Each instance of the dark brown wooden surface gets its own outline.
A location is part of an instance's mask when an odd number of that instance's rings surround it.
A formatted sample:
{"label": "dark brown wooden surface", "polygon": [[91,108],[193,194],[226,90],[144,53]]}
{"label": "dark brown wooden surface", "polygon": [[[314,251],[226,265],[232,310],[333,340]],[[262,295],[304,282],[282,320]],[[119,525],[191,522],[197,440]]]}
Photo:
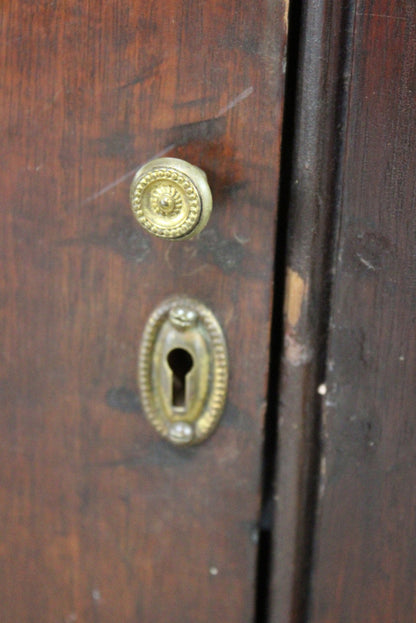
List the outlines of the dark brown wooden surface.
{"label": "dark brown wooden surface", "polygon": [[327,394],[323,397],[322,442],[317,523],[314,539],[310,612],[308,619],[312,623],[413,623],[416,618],[416,549],[415,532],[416,510],[416,438],[415,417],[416,395],[416,256],[415,178],[416,162],[415,134],[416,74],[416,17],[414,1],[357,0],[355,7],[350,90],[347,105],[344,152],[341,160],[342,176],[341,201],[337,230],[334,279],[327,364]]}
{"label": "dark brown wooden surface", "polygon": [[286,101],[286,134],[290,161],[283,171],[280,210],[287,213],[285,265],[286,270],[282,328],[283,332],[277,410],[278,424],[270,606],[270,621],[278,623],[304,623],[307,605],[310,555],[313,535],[313,516],[317,462],[319,458],[318,436],[320,412],[320,402],[317,390],[324,372],[325,336],[328,319],[328,300],[330,279],[331,241],[334,207],[337,203],[337,170],[338,156],[343,144],[341,103],[346,94],[342,77],[345,63],[345,45],[348,40],[348,25],[346,3],[329,0],[317,0],[313,2],[294,2],[289,15],[290,37],[288,81],[291,95]]}
{"label": "dark brown wooden surface", "polygon": [[[286,3],[237,1],[70,2],[20,1],[2,3],[1,16],[1,243],[2,269],[1,302],[0,534],[0,617],[3,623],[178,622],[249,621],[252,616],[262,432],[265,397],[286,30]],[[231,364],[229,400],[222,423],[212,440],[197,449],[177,450],[160,440],[143,418],[136,392],[136,355],[142,330],[149,314],[166,296],[181,292],[199,298],[214,310],[227,337]],[[129,184],[135,170],[152,157],[164,154],[186,159],[206,170],[214,195],[214,212],[208,227],[195,242],[172,243],[153,239],[137,227],[128,204]]]}

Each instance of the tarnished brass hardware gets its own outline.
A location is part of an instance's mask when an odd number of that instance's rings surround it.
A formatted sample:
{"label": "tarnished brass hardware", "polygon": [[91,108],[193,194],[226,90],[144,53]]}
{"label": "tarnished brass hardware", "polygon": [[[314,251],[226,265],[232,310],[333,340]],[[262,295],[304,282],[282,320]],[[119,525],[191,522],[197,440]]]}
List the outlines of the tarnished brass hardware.
{"label": "tarnished brass hardware", "polygon": [[162,437],[177,445],[191,445],[200,443],[213,432],[221,416],[225,402],[228,378],[228,361],[225,341],[220,325],[211,311],[199,301],[186,297],[173,297],[163,302],[151,315],[144,330],[139,357],[139,381],[143,408],[148,419]]}
{"label": "tarnished brass hardware", "polygon": [[210,216],[212,208],[212,197],[205,173],[199,168],[180,159],[172,158],[159,158],[149,162],[139,169],[132,182],[130,194],[131,207],[136,218],[142,227],[156,236],[173,240],[178,240],[192,237],[199,233],[206,225]]}

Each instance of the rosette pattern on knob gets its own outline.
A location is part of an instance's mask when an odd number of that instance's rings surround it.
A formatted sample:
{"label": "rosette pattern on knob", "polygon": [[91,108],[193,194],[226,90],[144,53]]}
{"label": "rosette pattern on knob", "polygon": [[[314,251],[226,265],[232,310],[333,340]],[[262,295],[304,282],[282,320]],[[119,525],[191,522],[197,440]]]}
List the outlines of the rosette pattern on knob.
{"label": "rosette pattern on knob", "polygon": [[131,186],[130,197],[132,210],[137,220],[144,229],[158,237],[174,240],[189,238],[198,234],[205,226],[210,216],[212,208],[212,197],[205,173],[201,169],[182,160],[174,158],[160,158],[149,162],[136,173]]}

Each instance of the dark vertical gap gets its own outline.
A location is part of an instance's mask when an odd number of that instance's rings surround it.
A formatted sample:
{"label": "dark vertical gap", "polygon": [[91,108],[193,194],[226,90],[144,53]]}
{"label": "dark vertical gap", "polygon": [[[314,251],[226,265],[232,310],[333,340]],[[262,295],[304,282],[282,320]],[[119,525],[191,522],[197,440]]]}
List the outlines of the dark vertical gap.
{"label": "dark vertical gap", "polygon": [[[334,163],[329,201],[333,204],[333,209],[329,209],[329,214],[326,232],[326,245],[327,253],[323,262],[323,271],[326,277],[323,281],[322,300],[319,312],[318,331],[321,341],[317,354],[316,386],[325,382],[327,362],[331,307],[331,298],[335,275],[337,248],[337,232],[341,214],[343,169],[342,164],[345,146],[348,106],[348,98],[352,64],[352,46],[355,9],[355,0],[343,0],[341,18],[339,26],[340,30],[339,53],[337,67],[337,80],[334,99],[335,103],[331,130],[334,136],[332,156]],[[310,468],[307,479],[307,492],[303,519],[306,527],[303,554],[304,558],[301,571],[301,582],[304,587],[300,598],[298,623],[308,623],[312,589],[311,576],[314,553],[314,539],[319,497],[322,420],[322,399],[316,392],[313,407],[314,419],[311,440]]]}
{"label": "dark vertical gap", "polygon": [[268,391],[264,430],[261,503],[261,511],[258,529],[258,545],[254,623],[267,623],[269,612],[270,584],[271,576],[274,479],[277,445],[277,417],[278,377],[283,344],[283,311],[286,262],[287,230],[290,188],[290,182],[292,175],[292,162],[293,138],[295,127],[295,109],[301,25],[301,12],[302,0],[291,0],[289,6],[284,108],[282,129],[281,154],[278,206],[278,216],[274,272],[274,292],[273,296]]}
{"label": "dark vertical gap", "polygon": [[[278,203],[279,207],[276,242],[274,298],[273,302],[270,365],[269,369],[268,404],[265,422],[262,475],[262,491],[257,566],[256,600],[254,623],[268,623],[272,566],[272,541],[274,484],[278,435],[278,378],[283,346],[283,311],[285,276],[287,261],[287,238],[293,171],[299,164],[294,162],[298,73],[307,71],[308,67],[300,67],[300,51],[303,39],[309,36],[303,29],[305,4],[300,0],[291,0],[289,7],[289,23],[283,126],[282,133],[280,179]],[[337,71],[338,78],[331,101],[322,102],[323,106],[332,107],[333,113],[328,126],[322,129],[334,137],[332,156],[332,179],[327,207],[329,214],[326,232],[326,255],[321,266],[324,274],[323,286],[316,330],[320,338],[315,376],[316,386],[325,380],[332,283],[331,275],[335,262],[337,225],[339,221],[342,186],[342,157],[344,146],[347,115],[349,81],[351,68],[351,47],[355,0],[343,0]],[[310,578],[313,556],[314,536],[319,484],[321,420],[321,399],[317,394],[313,406],[314,419],[312,424],[307,491],[301,521],[305,527],[300,545],[299,574],[299,591],[297,595],[296,623],[307,623],[311,587]],[[302,158],[302,149],[298,152]]]}

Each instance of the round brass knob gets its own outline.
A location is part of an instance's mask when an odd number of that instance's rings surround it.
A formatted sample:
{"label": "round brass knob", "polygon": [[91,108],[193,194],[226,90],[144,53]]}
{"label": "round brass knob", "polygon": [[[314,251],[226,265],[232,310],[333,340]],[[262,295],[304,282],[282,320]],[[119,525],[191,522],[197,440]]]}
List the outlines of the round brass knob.
{"label": "round brass knob", "polygon": [[173,240],[189,238],[199,233],[207,224],[212,208],[212,197],[205,173],[199,168],[180,159],[172,158],[159,158],[149,162],[139,169],[132,182],[130,194],[131,207],[136,218],[142,227],[156,236]]}

